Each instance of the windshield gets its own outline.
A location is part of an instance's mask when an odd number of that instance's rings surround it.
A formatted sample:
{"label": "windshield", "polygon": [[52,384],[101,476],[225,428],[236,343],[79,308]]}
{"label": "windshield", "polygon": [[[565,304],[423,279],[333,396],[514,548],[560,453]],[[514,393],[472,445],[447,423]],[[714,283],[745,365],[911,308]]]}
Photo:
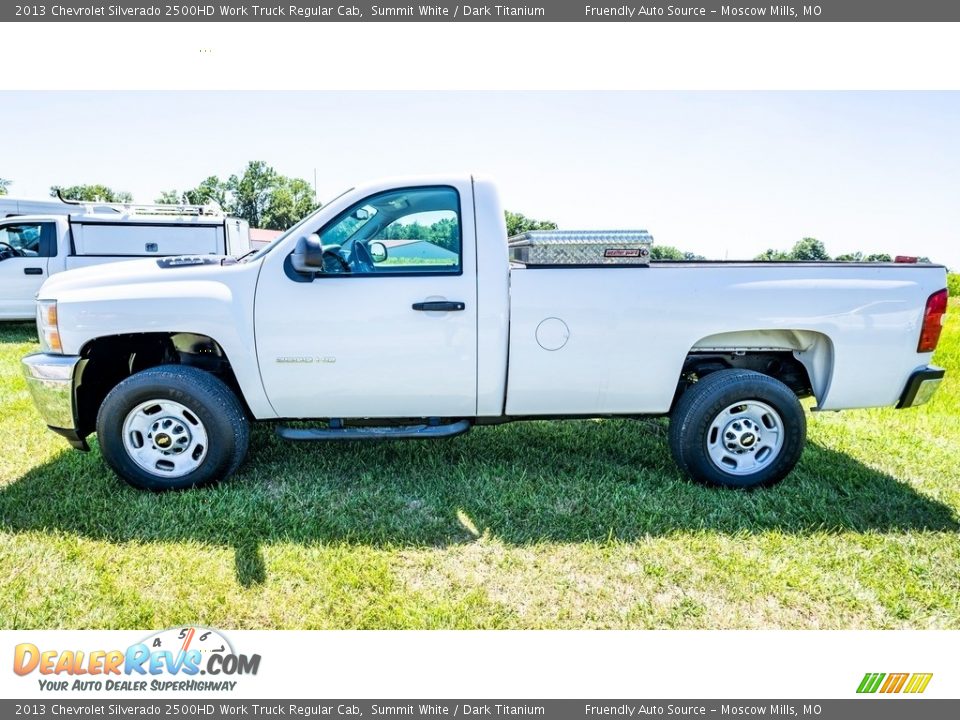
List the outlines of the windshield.
{"label": "windshield", "polygon": [[342,192],[327,202],[321,204],[317,210],[309,214],[262,248],[246,255],[241,258],[243,262],[250,262],[258,260],[270,252],[288,237],[300,231],[302,227],[310,222],[321,210],[353,190],[355,188],[351,187]]}
{"label": "windshield", "polygon": [[344,216],[330,228],[324,232],[322,238],[324,246],[336,245],[341,246],[347,243],[365,226],[374,226],[373,219],[378,213],[378,209],[369,203],[354,209]]}

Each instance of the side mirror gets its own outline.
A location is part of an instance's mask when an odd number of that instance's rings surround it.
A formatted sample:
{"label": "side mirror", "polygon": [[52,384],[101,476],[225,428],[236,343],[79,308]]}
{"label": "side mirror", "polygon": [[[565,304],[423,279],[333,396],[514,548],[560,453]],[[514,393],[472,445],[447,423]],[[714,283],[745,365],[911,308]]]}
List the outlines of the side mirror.
{"label": "side mirror", "polygon": [[314,233],[307,236],[303,236],[298,239],[294,252],[290,256],[292,268],[297,272],[304,274],[312,274],[323,271],[323,248],[322,243],[318,235]]}
{"label": "side mirror", "polygon": [[372,259],[374,263],[382,263],[387,259],[388,255],[387,248],[384,243],[377,241],[370,243],[368,248]]}

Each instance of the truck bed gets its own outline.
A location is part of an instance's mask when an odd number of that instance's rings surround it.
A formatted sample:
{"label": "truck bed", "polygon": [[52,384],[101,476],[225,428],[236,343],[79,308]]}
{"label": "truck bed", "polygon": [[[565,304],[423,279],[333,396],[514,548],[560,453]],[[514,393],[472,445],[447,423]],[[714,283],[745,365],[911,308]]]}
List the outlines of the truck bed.
{"label": "truck bed", "polygon": [[928,264],[694,261],[690,262],[654,262],[648,267],[526,266],[511,264],[509,364],[506,410],[508,415],[661,414],[669,411],[686,357],[693,352],[790,351],[807,369],[820,410],[895,405],[911,371],[928,363],[931,355],[915,352],[926,298],[946,285],[944,266]]}

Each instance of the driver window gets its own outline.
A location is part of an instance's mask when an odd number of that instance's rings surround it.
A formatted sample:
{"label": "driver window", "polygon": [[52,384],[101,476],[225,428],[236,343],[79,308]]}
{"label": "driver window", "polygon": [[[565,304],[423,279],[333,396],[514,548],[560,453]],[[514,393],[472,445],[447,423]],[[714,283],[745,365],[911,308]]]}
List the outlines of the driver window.
{"label": "driver window", "polygon": [[320,236],[324,251],[325,271],[329,273],[376,274],[394,274],[423,273],[456,274],[461,271],[462,256],[461,225],[458,192],[450,187],[426,187],[392,191],[370,197],[343,213],[321,230]]}
{"label": "driver window", "polygon": [[24,223],[22,224],[11,224],[0,226],[0,253],[5,253],[14,256],[31,257],[46,256],[50,255],[48,242],[43,242],[44,236],[43,230],[47,223]]}

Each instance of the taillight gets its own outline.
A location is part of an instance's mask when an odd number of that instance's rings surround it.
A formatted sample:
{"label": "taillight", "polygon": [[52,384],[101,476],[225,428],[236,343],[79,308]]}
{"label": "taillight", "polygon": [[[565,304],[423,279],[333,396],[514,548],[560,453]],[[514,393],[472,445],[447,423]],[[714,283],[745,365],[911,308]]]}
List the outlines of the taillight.
{"label": "taillight", "polygon": [[948,292],[946,288],[932,294],[928,299],[925,308],[923,322],[918,345],[917,352],[932,352],[936,349],[941,333],[948,302]]}

